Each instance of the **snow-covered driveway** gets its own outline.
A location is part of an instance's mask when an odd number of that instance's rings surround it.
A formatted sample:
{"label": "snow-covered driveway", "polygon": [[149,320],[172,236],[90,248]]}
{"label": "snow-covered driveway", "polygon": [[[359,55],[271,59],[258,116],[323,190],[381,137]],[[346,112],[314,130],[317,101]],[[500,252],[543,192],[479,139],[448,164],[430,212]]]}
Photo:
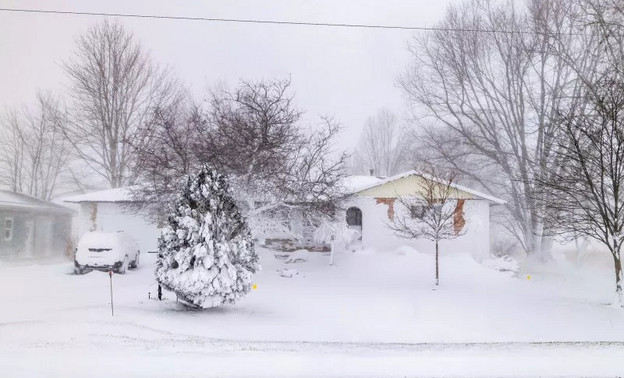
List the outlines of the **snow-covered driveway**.
{"label": "snow-covered driveway", "polygon": [[[514,376],[557,375],[624,375],[624,311],[604,305],[610,300],[610,276],[567,275],[558,277],[533,273],[531,279],[517,278],[483,267],[464,255],[445,256],[441,262],[441,288],[431,290],[432,257],[405,250],[367,255],[337,255],[335,267],[327,267],[328,257],[315,253],[307,263],[285,264],[267,250],[261,250],[263,270],[257,277],[258,288],[236,306],[204,311],[187,311],[171,297],[162,302],[147,299],[156,293],[151,265],[154,255],[143,259],[143,267],[124,276],[114,276],[115,316],[110,317],[108,275],[96,271],[83,276],[70,275],[71,264],[0,267],[0,365],[7,376],[206,376],[360,376],[467,375]],[[300,272],[291,278],[283,278],[278,271],[286,267]]]}

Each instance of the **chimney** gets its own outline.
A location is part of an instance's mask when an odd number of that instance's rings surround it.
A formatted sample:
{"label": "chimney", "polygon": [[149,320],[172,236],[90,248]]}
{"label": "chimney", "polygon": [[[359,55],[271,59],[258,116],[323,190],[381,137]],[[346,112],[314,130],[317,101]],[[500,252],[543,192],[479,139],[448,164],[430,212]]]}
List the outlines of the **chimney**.
{"label": "chimney", "polygon": [[374,169],[369,169],[370,176],[374,176]]}

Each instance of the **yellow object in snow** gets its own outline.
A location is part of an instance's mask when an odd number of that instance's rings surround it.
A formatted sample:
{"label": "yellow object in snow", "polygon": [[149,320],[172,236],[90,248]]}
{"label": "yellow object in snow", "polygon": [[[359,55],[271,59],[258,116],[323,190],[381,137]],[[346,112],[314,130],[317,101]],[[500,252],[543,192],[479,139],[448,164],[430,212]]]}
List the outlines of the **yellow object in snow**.
{"label": "yellow object in snow", "polygon": [[253,290],[256,290],[257,288],[257,284],[253,284],[252,287]]}
{"label": "yellow object in snow", "polygon": [[527,279],[530,280],[531,278],[531,276],[529,275],[527,275]]}

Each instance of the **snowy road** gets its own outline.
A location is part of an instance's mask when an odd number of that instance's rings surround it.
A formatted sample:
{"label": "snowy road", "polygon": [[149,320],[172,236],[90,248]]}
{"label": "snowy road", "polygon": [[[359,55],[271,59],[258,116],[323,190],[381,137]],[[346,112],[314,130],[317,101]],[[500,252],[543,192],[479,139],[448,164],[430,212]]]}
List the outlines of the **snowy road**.
{"label": "snowy road", "polygon": [[45,322],[26,322],[0,325],[0,332],[15,332],[22,336],[18,344],[0,346],[0,364],[4,376],[19,377],[45,376],[50,377],[79,376],[88,372],[88,376],[128,376],[161,377],[184,376],[246,376],[250,377],[339,376],[385,377],[400,376],[621,376],[624,372],[624,342],[488,343],[375,343],[232,341],[176,334],[139,325],[113,321],[98,323],[53,323],[58,337],[41,342],[37,336],[46,333],[45,329],[52,325]]}

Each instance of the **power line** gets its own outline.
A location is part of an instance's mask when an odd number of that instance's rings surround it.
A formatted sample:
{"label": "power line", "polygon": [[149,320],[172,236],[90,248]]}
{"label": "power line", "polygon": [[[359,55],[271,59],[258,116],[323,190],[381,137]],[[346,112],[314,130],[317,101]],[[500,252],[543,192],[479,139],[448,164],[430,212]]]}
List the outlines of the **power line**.
{"label": "power line", "polygon": [[70,11],[39,9],[0,8],[1,12],[27,13],[65,15],[94,16],[115,17],[153,19],[192,21],[233,23],[256,24],[284,25],[299,26],[325,27],[344,28],[377,29],[399,30],[420,31],[442,31],[465,32],[490,33],[525,34],[529,34],[533,32],[525,31],[497,30],[491,29],[467,29],[417,26],[386,25],[376,24],[344,23],[315,22],[248,19],[220,18],[187,16],[153,15],[129,13]]}

